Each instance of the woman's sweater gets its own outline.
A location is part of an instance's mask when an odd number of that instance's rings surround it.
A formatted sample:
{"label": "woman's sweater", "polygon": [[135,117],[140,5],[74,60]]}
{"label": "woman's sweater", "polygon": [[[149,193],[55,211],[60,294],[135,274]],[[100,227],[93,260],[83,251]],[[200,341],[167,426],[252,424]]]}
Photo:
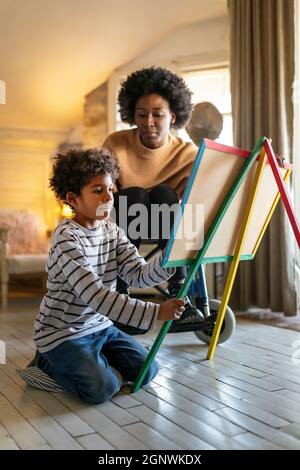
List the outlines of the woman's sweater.
{"label": "woman's sweater", "polygon": [[120,168],[120,189],[136,186],[146,189],[150,189],[160,184],[166,184],[175,190],[180,197],[182,196],[186,183],[191,171],[198,149],[192,142],[185,142],[180,138],[169,134],[167,142],[162,146],[156,149],[151,149],[144,146],[141,142],[136,128],[128,130],[118,131],[111,134],[104,141],[103,146],[109,148],[115,154],[118,159]]}

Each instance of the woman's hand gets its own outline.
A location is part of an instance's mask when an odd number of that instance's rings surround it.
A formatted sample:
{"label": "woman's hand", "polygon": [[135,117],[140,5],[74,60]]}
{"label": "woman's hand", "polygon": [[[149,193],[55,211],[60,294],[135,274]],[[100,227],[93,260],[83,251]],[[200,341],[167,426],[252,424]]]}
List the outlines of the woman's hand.
{"label": "woman's hand", "polygon": [[159,313],[158,316],[158,320],[164,321],[173,320],[179,320],[185,308],[184,306],[185,304],[184,300],[176,298],[173,298],[160,305]]}

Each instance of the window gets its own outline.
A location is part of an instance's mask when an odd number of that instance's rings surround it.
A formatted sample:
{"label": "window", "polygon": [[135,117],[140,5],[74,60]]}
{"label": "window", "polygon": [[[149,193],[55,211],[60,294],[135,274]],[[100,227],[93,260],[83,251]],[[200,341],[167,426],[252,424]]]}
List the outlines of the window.
{"label": "window", "polygon": [[181,73],[184,79],[193,94],[192,100],[194,104],[202,102],[211,102],[219,110],[223,117],[223,130],[219,137],[216,141],[228,145],[232,145],[233,141],[232,126],[231,101],[230,86],[230,75],[228,66],[209,69],[195,70]]}
{"label": "window", "polygon": [[118,94],[120,90],[122,82],[128,77],[126,75],[124,76],[118,76],[118,82],[116,87],[115,102],[115,113],[114,117],[115,125],[115,131],[129,129],[133,127],[128,124],[121,121],[121,118],[120,113],[118,107],[117,98],[118,100]]}
{"label": "window", "polygon": [[[230,92],[230,76],[228,67],[214,68],[189,71],[185,71],[181,73],[182,76],[191,90],[193,94],[192,100],[194,104],[205,101],[210,102],[215,105],[223,116],[223,130],[217,141],[231,146],[233,141],[232,130],[231,97]],[[115,103],[113,119],[114,126],[111,130],[116,130],[129,129],[131,126],[121,121],[120,115],[117,104],[117,98],[121,83],[127,77],[118,75],[115,89],[115,93],[113,101]],[[178,132],[185,140],[189,139],[187,133],[183,130]]]}

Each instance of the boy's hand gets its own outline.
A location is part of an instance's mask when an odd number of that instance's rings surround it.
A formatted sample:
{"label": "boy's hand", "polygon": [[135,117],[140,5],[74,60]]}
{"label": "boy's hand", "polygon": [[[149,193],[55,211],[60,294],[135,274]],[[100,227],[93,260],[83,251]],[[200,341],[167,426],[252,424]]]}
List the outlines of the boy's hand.
{"label": "boy's hand", "polygon": [[173,320],[178,320],[181,316],[185,308],[184,306],[185,304],[184,300],[176,298],[173,298],[160,305],[160,307],[158,316],[158,320],[164,321]]}

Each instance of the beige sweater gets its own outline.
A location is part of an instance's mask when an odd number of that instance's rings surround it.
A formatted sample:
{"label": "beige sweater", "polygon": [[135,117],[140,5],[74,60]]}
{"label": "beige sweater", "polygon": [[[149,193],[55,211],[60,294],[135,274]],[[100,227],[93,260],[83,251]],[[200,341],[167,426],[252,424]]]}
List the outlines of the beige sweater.
{"label": "beige sweater", "polygon": [[142,144],[138,135],[136,128],[128,130],[118,131],[111,134],[105,139],[103,145],[111,150],[117,156],[120,167],[120,176],[119,181],[121,189],[136,186],[146,189],[150,189],[160,184],[166,184],[175,190],[180,197],[182,196],[186,183],[191,171],[198,149],[193,143],[184,142],[181,138],[169,134],[167,143],[157,149],[149,149]]}

